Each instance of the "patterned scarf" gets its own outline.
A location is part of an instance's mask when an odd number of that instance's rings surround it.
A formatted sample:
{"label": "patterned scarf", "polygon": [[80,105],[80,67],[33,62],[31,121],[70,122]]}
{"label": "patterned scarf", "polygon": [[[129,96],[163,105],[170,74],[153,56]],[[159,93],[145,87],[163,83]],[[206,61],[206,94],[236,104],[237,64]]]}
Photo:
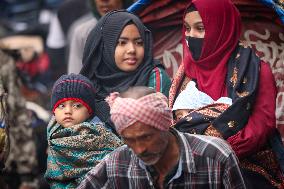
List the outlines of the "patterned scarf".
{"label": "patterned scarf", "polygon": [[86,173],[98,164],[101,159],[116,148],[122,145],[122,143],[118,137],[104,127],[102,123],[93,124],[88,122],[84,122],[80,124],[76,125],[71,128],[64,128],[57,123],[53,117],[48,126],[47,130],[49,150],[48,151],[47,169],[45,176],[51,187],[52,188],[76,188],[83,179]]}
{"label": "patterned scarf", "polygon": [[190,112],[187,116],[178,121],[174,126],[178,131],[194,134],[199,134],[204,135],[211,123],[213,121],[225,111],[229,106],[228,104],[220,103],[212,103],[214,104],[207,105]]}
{"label": "patterned scarf", "polygon": [[118,97],[119,93],[115,92],[110,95],[106,100],[109,104],[111,108],[110,115],[111,113],[111,119],[115,125],[116,129],[119,134],[125,129],[137,121],[141,122],[148,125],[160,130],[167,131],[171,125],[172,115],[171,110],[168,108],[167,97],[160,93],[159,92],[150,94],[142,97],[138,99],[128,98],[124,98]]}

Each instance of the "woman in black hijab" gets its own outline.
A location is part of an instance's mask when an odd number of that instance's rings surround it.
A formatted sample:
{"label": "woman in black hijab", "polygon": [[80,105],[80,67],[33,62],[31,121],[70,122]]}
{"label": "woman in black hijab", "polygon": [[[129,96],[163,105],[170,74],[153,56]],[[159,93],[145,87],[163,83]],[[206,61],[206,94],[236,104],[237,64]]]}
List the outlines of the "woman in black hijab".
{"label": "woman in black hijab", "polygon": [[125,90],[131,86],[148,86],[154,88],[158,91],[164,93],[167,97],[171,82],[162,65],[157,61],[153,59],[152,35],[137,16],[124,10],[117,10],[108,13],[100,19],[98,23],[90,33],[85,46],[83,58],[83,67],[80,72],[82,74],[90,79],[94,84],[97,95],[96,99],[97,104],[96,115],[104,122],[109,123],[109,109],[108,105],[104,100],[110,93],[116,91],[120,92]]}

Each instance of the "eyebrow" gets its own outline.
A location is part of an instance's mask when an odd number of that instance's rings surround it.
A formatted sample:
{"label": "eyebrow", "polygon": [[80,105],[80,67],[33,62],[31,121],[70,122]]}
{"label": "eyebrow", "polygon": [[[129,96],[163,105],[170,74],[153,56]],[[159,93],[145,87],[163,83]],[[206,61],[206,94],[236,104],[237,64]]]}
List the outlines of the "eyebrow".
{"label": "eyebrow", "polygon": [[[193,24],[196,25],[203,24],[203,22],[201,21],[199,21]],[[191,26],[186,22],[184,22],[184,25],[189,26]]]}
{"label": "eyebrow", "polygon": [[[130,39],[126,37],[119,37],[119,39],[128,40]],[[139,40],[143,38],[141,37],[136,37],[138,38],[134,38],[134,40]]]}
{"label": "eyebrow", "polygon": [[[151,133],[142,133],[141,135],[134,137],[137,138],[138,138],[138,139],[143,137],[151,135]],[[132,139],[134,138],[130,137],[125,136],[127,137],[123,136],[121,137],[127,140],[128,139]]]}
{"label": "eyebrow", "polygon": [[202,24],[203,26],[203,22],[201,21],[197,22],[194,24],[197,25]]}

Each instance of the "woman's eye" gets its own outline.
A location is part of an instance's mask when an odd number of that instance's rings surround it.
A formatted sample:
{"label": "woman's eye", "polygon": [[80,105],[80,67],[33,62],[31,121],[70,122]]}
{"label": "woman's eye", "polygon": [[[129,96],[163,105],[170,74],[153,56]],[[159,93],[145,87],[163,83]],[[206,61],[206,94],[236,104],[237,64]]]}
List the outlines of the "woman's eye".
{"label": "woman's eye", "polygon": [[188,32],[189,32],[191,28],[187,26],[185,26],[185,30]]}
{"label": "woman's eye", "polygon": [[199,26],[198,28],[197,26],[197,30],[201,32],[205,31],[204,27],[203,26]]}
{"label": "woman's eye", "polygon": [[144,44],[142,40],[137,40],[136,43],[136,45],[140,46],[144,46],[142,45]]}
{"label": "woman's eye", "polygon": [[127,42],[128,41],[124,40],[119,39],[117,45],[122,46],[126,44]]}

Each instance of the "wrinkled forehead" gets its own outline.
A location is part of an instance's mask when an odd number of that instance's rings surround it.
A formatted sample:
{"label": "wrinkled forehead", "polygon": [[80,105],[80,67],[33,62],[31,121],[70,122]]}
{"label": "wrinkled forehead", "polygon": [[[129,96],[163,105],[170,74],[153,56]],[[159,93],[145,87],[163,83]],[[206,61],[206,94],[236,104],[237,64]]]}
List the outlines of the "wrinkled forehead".
{"label": "wrinkled forehead", "polygon": [[121,135],[122,138],[131,139],[137,139],[142,138],[148,135],[151,135],[163,132],[164,131],[162,131],[144,123],[139,121],[136,121],[128,127],[123,130],[120,135]]}

